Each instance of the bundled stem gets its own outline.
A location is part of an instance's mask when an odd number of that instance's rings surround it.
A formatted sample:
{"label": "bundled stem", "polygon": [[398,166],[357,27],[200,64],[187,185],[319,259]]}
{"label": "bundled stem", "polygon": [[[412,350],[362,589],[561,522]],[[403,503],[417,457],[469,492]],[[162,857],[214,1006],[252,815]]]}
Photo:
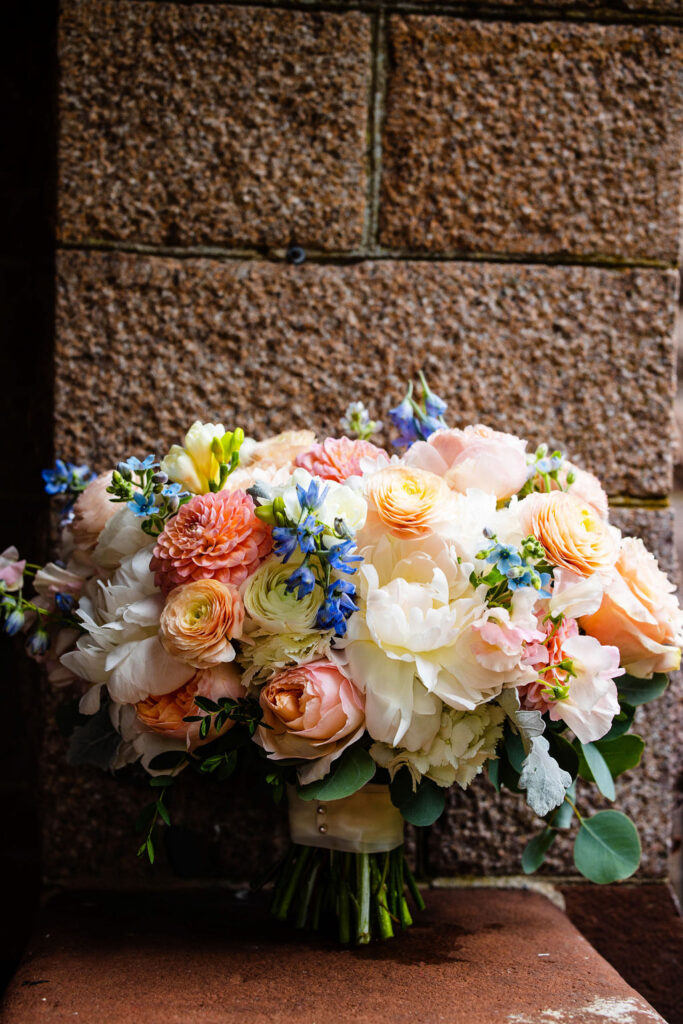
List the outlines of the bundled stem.
{"label": "bundled stem", "polygon": [[298,928],[325,929],[333,927],[340,943],[363,945],[375,939],[383,940],[393,937],[396,930],[404,930],[413,924],[407,898],[409,894],[416,909],[423,910],[425,905],[406,860],[403,845],[387,852],[372,854],[355,854],[292,844],[288,853],[277,869],[271,912],[278,920],[291,922]]}

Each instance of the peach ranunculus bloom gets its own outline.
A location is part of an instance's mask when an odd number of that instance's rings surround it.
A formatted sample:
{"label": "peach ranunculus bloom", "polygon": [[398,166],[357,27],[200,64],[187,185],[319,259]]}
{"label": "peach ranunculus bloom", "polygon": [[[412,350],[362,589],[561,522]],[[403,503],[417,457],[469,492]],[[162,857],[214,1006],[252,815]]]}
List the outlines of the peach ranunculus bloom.
{"label": "peach ranunculus bloom", "polygon": [[160,636],[162,644],[168,653],[179,660],[198,668],[208,668],[234,659],[235,651],[230,640],[241,638],[244,619],[244,607],[241,595],[237,589],[212,578],[182,585],[171,592],[162,612],[160,622]]}
{"label": "peach ranunculus bloom", "polygon": [[307,451],[298,455],[295,461],[296,465],[305,469],[312,475],[325,479],[342,483],[352,476],[358,476],[362,473],[360,462],[362,458],[375,458],[381,455],[387,456],[386,452],[369,441],[344,437],[337,438],[329,437],[324,441],[314,445]]}
{"label": "peach ranunculus bloom", "polygon": [[423,468],[443,477],[450,488],[458,493],[466,493],[468,489],[479,489],[495,494],[498,500],[509,498],[520,490],[527,480],[526,441],[507,433],[497,431],[480,424],[459,429],[445,429],[433,433],[426,442],[415,442],[403,458],[407,464]]}
{"label": "peach ranunculus bloom", "polygon": [[267,466],[273,469],[280,469],[284,467],[289,467],[293,469],[297,456],[311,448],[316,439],[314,431],[306,430],[289,430],[265,439],[259,442],[248,440],[243,443],[240,453],[240,466],[252,468],[259,466]]}
{"label": "peach ranunculus bloom", "polygon": [[641,678],[650,678],[655,671],[667,673],[679,669],[683,636],[683,614],[675,594],[675,586],[660,569],[656,560],[639,538],[625,537],[622,541],[613,576],[604,593],[602,603],[597,612],[580,618],[580,624],[587,633],[602,642],[616,645],[620,651],[622,664],[627,672]]}
{"label": "peach ranunculus bloom", "polygon": [[[565,461],[558,473],[558,483],[553,482],[553,490],[567,488],[572,495],[582,501],[591,504],[597,511],[602,518],[606,519],[608,515],[608,497],[599,480],[595,475],[578,467],[569,461]],[[567,485],[567,477],[570,472],[574,475],[573,483]]]}
{"label": "peach ranunculus bloom", "polygon": [[106,492],[111,483],[112,470],[101,474],[91,481],[77,499],[73,507],[73,518],[70,527],[77,548],[83,551],[91,551],[96,545],[99,537],[106,524],[122,506],[110,500],[111,496]]}
{"label": "peach ranunculus bloom", "polygon": [[253,500],[242,490],[196,495],[171,518],[157,540],[151,564],[157,586],[166,594],[183,583],[210,578],[216,579],[223,583],[238,586],[252,573],[269,553],[272,546],[271,528],[255,517]]}
{"label": "peach ranunculus bloom", "polygon": [[239,671],[232,666],[222,664],[206,670],[199,671],[184,685],[168,694],[151,696],[135,705],[137,719],[145,729],[168,738],[185,741],[188,750],[212,741],[233,727],[234,722],[229,718],[217,734],[213,724],[206,738],[200,739],[200,722],[185,722],[183,718],[200,713],[194,701],[196,696],[206,697],[214,701],[226,697],[236,700],[245,696],[246,691],[241,684]]}
{"label": "peach ranunculus bloom", "polygon": [[533,493],[518,504],[518,513],[523,532],[534,536],[545,548],[549,562],[556,566],[565,568],[583,577],[591,576],[595,572],[606,573],[612,570],[617,557],[620,534],[618,530],[608,525],[597,512],[594,506],[576,497],[570,492],[554,491],[548,493]]}
{"label": "peach ranunculus bloom", "polygon": [[431,472],[411,466],[391,465],[372,474],[367,478],[366,495],[368,502],[368,525],[371,529],[378,522],[395,537],[406,539],[422,537],[434,532],[445,519],[451,496],[447,485],[442,478]]}
{"label": "peach ranunculus bloom", "polygon": [[322,778],[329,770],[330,763],[347,747],[362,736],[365,726],[364,699],[357,687],[328,660],[320,660],[284,670],[275,676],[262,688],[259,699],[263,714],[263,725],[258,728],[254,738],[266,751],[270,758],[276,760],[292,758],[315,762],[299,770],[300,782],[305,783]]}

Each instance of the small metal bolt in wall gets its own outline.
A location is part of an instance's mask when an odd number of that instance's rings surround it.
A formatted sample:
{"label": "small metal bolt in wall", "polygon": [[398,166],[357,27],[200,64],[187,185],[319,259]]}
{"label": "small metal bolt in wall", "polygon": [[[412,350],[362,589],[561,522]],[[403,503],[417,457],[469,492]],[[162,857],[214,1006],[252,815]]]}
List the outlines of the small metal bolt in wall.
{"label": "small metal bolt in wall", "polygon": [[305,262],[306,258],[305,250],[299,246],[293,245],[288,248],[286,256],[286,261],[291,264],[299,265]]}

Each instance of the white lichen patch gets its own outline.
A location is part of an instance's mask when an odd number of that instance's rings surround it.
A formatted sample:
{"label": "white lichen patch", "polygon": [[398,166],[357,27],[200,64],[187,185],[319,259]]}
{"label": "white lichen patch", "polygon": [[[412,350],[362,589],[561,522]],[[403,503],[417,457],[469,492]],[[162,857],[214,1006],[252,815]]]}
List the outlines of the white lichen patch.
{"label": "white lichen patch", "polygon": [[646,1024],[651,1021],[665,1024],[664,1019],[644,1002],[631,997],[624,999],[608,997],[597,997],[589,1004],[583,1007],[563,1009],[546,1009],[533,1014],[512,1014],[507,1017],[508,1024],[606,1024]]}

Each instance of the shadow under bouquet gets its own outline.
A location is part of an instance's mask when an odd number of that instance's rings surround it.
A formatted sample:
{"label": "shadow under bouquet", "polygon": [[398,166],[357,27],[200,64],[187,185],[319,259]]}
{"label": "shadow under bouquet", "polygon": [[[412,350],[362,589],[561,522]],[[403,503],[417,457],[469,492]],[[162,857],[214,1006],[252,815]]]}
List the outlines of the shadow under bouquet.
{"label": "shadow under bouquet", "polygon": [[390,937],[411,923],[410,905],[424,907],[403,851],[404,822],[427,827],[441,815],[449,786],[467,787],[485,767],[492,785],[524,797],[543,823],[521,860],[525,873],[539,868],[552,842],[576,820],[574,858],[577,871],[598,884],[627,878],[639,867],[640,846],[636,825],[616,809],[582,816],[576,797],[576,778],[593,783],[609,801],[615,798],[614,779],[639,764],[644,741],[631,731],[637,706],[660,695],[680,660],[683,617],[672,586],[640,539],[622,536],[608,521],[607,499],[597,479],[545,445],[528,454],[525,440],[481,426],[448,429],[445,404],[423,382],[419,402],[411,389],[390,415],[402,455],[390,455],[370,440],[378,426],[359,402],[350,406],[342,423],[347,434],[318,442],[310,430],[290,431],[258,442],[218,424],[196,422],[164,457],[129,458],[101,476],[63,461],[44,473],[47,490],[65,501],[60,560],[40,567],[27,564],[12,547],[0,557],[0,597],[5,633],[26,632],[28,653],[44,663],[53,684],[78,688],[68,752],[72,763],[94,762],[113,772],[136,762],[148,773],[154,797],[142,815],[139,854],[154,862],[156,831],[170,823],[168,793],[188,769],[226,782],[244,757],[289,807],[291,848],[273,873],[272,913],[303,928],[333,925],[342,943]]}

